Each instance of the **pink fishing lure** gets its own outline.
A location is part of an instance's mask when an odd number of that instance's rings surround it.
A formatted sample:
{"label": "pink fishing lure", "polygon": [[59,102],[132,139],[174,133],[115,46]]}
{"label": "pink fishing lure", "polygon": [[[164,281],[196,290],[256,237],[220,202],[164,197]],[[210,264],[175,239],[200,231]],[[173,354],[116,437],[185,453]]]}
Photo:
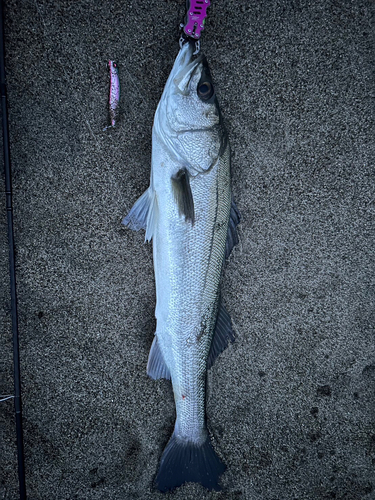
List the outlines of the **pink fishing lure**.
{"label": "pink fishing lure", "polygon": [[110,82],[109,105],[109,109],[110,125],[106,129],[110,127],[115,127],[118,116],[118,111],[120,95],[120,83],[119,79],[117,63],[113,60],[109,60],[108,66],[110,73]]}

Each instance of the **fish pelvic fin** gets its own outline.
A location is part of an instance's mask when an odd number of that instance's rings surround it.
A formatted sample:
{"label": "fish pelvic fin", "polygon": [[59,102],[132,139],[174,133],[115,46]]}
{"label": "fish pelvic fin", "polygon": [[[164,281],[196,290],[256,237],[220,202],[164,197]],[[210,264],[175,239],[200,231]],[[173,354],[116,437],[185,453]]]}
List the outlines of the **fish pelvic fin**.
{"label": "fish pelvic fin", "polygon": [[150,351],[147,366],[147,373],[149,377],[155,380],[157,379],[164,378],[170,380],[171,376],[170,371],[165,362],[158,340],[157,336],[155,335]]}
{"label": "fish pelvic fin", "polygon": [[126,226],[133,230],[138,231],[141,229],[146,229],[145,241],[151,241],[153,235],[157,217],[157,202],[156,195],[153,189],[150,186],[138,199],[122,222]]}
{"label": "fish pelvic fin", "polygon": [[204,442],[200,444],[193,442],[179,439],[174,431],[162,455],[158,472],[155,481],[155,487],[164,493],[180,486],[186,482],[192,482],[199,483],[208,489],[217,491],[221,490],[219,483],[219,476],[225,471],[226,467],[216,453],[212,445],[208,433]]}
{"label": "fish pelvic fin", "polygon": [[180,215],[185,215],[185,221],[190,221],[193,225],[195,220],[194,207],[194,203],[190,183],[189,175],[187,169],[180,169],[175,176],[171,178],[174,196],[179,210]]}

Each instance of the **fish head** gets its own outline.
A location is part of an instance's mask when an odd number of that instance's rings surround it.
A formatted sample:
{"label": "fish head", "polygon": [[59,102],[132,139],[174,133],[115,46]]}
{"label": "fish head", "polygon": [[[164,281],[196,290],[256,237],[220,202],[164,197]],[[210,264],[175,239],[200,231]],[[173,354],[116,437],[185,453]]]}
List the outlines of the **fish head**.
{"label": "fish head", "polygon": [[193,174],[208,170],[223,152],[223,146],[226,142],[226,135],[215,90],[206,57],[202,54],[195,57],[193,51],[195,46],[194,42],[188,42],[182,46],[167,82],[155,116],[154,127],[172,154]]}

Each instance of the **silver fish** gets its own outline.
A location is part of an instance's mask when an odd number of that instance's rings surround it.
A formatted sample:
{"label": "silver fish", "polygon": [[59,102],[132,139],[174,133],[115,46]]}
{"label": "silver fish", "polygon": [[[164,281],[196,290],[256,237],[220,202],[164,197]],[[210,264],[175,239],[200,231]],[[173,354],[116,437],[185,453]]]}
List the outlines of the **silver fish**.
{"label": "silver fish", "polygon": [[109,104],[109,111],[110,125],[104,128],[103,130],[113,127],[115,127],[118,116],[118,109],[120,97],[120,83],[119,79],[117,63],[112,60],[108,60],[108,66],[110,74],[110,81]]}
{"label": "silver fish", "polygon": [[177,416],[173,434],[163,453],[155,483],[156,487],[164,492],[179,486],[185,482],[198,482],[210,489],[220,490],[219,477],[226,468],[213,449],[207,429],[205,407],[207,369],[234,338],[232,323],[229,315],[220,303],[219,287],[224,260],[238,240],[236,231],[239,215],[232,200],[230,174],[230,149],[207,62],[203,55],[193,57],[194,43],[186,43],[181,49],[176,59],[155,114],[152,138],[152,162],[150,186],[136,202],[122,223],[135,230],[146,229],[146,240],[153,240],[153,255],[157,300],[155,313],[157,326],[147,365],[147,372],[150,377],[172,379]]}

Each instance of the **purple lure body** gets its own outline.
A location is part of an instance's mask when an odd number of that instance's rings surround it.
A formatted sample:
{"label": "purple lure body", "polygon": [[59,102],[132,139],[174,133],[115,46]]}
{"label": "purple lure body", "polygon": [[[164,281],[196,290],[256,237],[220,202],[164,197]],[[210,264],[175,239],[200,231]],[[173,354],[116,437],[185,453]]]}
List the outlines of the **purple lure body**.
{"label": "purple lure body", "polygon": [[120,83],[118,74],[118,70],[116,62],[109,60],[108,65],[110,73],[110,85],[109,102],[109,106],[110,126],[115,127],[116,122],[118,115],[118,108],[120,96]]}

